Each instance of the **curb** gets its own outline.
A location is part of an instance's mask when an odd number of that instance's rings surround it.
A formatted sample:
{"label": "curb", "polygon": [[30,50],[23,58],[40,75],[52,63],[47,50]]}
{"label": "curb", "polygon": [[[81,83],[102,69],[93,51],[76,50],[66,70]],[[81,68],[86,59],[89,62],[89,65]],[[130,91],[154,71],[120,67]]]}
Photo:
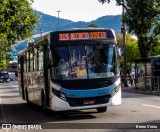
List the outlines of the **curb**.
{"label": "curb", "polygon": [[141,88],[137,89],[130,87],[123,87],[122,90],[122,92],[137,93],[151,95],[153,95],[160,96],[160,92],[156,91],[150,91],[143,89],[145,88],[139,89]]}

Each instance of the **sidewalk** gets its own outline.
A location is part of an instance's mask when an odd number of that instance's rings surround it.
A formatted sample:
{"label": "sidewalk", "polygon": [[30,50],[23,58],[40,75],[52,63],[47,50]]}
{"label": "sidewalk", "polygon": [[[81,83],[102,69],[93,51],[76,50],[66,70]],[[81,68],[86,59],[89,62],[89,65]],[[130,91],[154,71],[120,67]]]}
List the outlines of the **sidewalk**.
{"label": "sidewalk", "polygon": [[149,91],[144,89],[146,88],[139,88],[137,89],[133,87],[128,86],[130,87],[122,87],[122,92],[127,92],[134,93],[138,93],[151,95],[155,95],[160,96],[160,92],[156,91]]}

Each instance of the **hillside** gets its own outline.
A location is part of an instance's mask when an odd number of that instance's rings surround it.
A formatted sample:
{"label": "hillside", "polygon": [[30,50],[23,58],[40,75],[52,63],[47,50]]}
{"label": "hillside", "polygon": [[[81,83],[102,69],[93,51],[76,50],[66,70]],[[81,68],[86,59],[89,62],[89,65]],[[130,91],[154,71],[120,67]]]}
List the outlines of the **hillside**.
{"label": "hillside", "polygon": [[[92,24],[96,24],[98,27],[103,28],[111,28],[115,30],[116,32],[120,32],[121,24],[120,26],[121,22],[121,15],[115,15],[117,16],[108,15],[110,16],[105,16],[98,18],[97,19],[90,22],[86,22],[80,21],[76,22],[70,21],[72,20],[62,19],[60,17],[60,28],[61,30],[65,29],[80,28],[84,28],[89,25]],[[42,30],[43,32],[57,30],[58,28],[58,18],[53,16],[48,15],[41,12],[37,12],[39,13],[41,17],[40,21],[37,25],[36,29],[36,33],[40,33],[42,28]]]}
{"label": "hillside", "polygon": [[[60,30],[66,29],[79,28],[84,28],[89,25],[92,24],[96,24],[98,27],[103,28],[110,28],[114,29],[116,33],[120,33],[121,23],[121,15],[117,15],[115,16],[109,15],[111,16],[105,16],[98,18],[97,19],[90,22],[86,22],[80,21],[76,22],[70,21],[72,20],[62,19],[60,17]],[[36,29],[34,34],[40,34],[41,32],[54,31],[58,29],[58,18],[53,16],[48,15],[41,12],[38,12],[41,18],[39,23],[36,25]],[[23,50],[22,49],[26,46],[28,42],[26,41],[19,44],[15,47],[17,51]]]}

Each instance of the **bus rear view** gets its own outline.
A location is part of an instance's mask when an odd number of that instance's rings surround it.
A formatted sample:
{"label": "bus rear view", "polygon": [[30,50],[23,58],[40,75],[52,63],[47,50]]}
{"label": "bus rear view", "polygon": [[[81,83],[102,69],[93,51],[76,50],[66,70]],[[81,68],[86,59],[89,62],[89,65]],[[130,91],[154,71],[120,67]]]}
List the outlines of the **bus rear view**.
{"label": "bus rear view", "polygon": [[[44,44],[44,54],[47,54],[43,57],[44,73],[44,88],[41,89],[40,93],[46,94],[38,98],[40,102],[45,97],[46,106],[45,107],[52,110],[57,111],[71,110],[88,109],[94,108],[99,112],[104,112],[107,110],[107,106],[112,105],[117,105],[121,104],[121,90],[119,68],[119,59],[118,50],[116,42],[116,38],[113,30],[107,29],[81,29],[77,30],[71,30],[52,32],[47,35]],[[28,93],[29,102],[35,103],[33,95],[32,98]],[[43,102],[38,105],[44,105]],[[20,91],[27,91],[25,89]],[[27,83],[25,87],[28,88],[27,87]],[[33,92],[38,90],[34,90]],[[28,86],[31,87],[31,85]]]}

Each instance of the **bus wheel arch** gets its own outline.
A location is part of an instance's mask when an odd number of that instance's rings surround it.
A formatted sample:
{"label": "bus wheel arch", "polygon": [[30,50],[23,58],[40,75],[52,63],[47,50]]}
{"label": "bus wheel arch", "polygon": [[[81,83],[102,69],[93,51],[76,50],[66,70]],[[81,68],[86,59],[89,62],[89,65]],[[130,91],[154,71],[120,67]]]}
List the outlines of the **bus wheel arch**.
{"label": "bus wheel arch", "polygon": [[42,88],[41,93],[41,103],[43,110],[44,108],[45,106],[46,108],[46,101],[44,91]]}
{"label": "bus wheel arch", "polygon": [[29,105],[30,107],[31,103],[29,100],[27,88],[25,88],[25,100],[26,100],[28,105]]}
{"label": "bus wheel arch", "polygon": [[25,90],[25,100],[28,101],[28,92],[26,87]]}

